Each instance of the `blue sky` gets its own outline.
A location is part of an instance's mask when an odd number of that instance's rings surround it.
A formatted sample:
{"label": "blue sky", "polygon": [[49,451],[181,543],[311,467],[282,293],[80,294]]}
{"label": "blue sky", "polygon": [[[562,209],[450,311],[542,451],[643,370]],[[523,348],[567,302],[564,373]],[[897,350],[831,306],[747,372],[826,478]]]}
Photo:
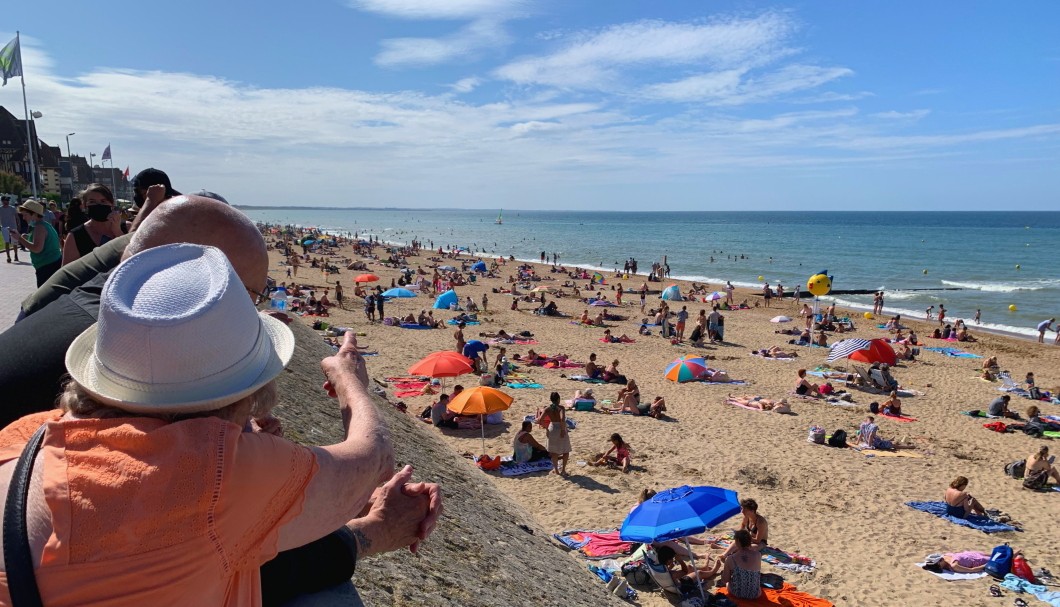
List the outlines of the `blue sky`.
{"label": "blue sky", "polygon": [[[1060,3],[812,2],[807,3],[478,0],[358,0],[279,2],[86,3],[41,1],[0,25],[3,42],[21,29],[30,107],[44,113],[37,130],[49,144],[61,144],[69,131],[74,153],[99,152],[111,142],[117,167],[167,169],[179,190],[212,189],[245,204],[584,209],[760,210],[1057,209],[1060,173]],[[0,89],[0,104],[21,116],[18,82]]]}

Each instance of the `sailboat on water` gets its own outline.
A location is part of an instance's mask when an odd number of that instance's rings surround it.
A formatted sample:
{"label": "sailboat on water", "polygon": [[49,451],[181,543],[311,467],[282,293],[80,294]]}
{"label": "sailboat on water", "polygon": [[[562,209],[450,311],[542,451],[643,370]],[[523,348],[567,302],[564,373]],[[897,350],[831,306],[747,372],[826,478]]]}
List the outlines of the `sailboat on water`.
{"label": "sailboat on water", "polygon": [[500,210],[497,218],[494,223],[499,225],[503,224],[502,215],[502,210]]}

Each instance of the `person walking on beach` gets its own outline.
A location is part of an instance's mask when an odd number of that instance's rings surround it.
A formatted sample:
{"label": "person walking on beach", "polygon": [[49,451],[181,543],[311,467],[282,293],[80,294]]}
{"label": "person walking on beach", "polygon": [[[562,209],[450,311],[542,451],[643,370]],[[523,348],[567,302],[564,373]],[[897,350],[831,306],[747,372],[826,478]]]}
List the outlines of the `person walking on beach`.
{"label": "person walking on beach", "polygon": [[930,305],[925,311],[926,320],[931,320],[934,308],[934,305]]}
{"label": "person walking on beach", "polygon": [[977,308],[976,312],[973,319],[976,324],[981,324],[981,310]]}
{"label": "person walking on beach", "polygon": [[770,286],[767,282],[763,288],[762,292],[763,294],[765,307],[771,307],[772,290],[771,290]]}
{"label": "person walking on beach", "polygon": [[730,281],[726,281],[725,291],[726,293],[726,305],[731,307],[733,304],[734,287]]}
{"label": "person walking on beach", "polygon": [[944,320],[946,315],[946,310],[943,304],[940,304],[939,307],[938,319],[940,327],[944,324]]}
{"label": "person walking on beach", "polygon": [[368,294],[365,298],[364,311],[369,322],[374,322],[375,318],[375,306],[374,295]]}
{"label": "person walking on beach", "polygon": [[[1044,343],[1044,337],[1047,331],[1052,330],[1052,324],[1056,321],[1055,317],[1047,320],[1043,321],[1037,325],[1037,327],[1039,334],[1038,339],[1038,343]],[[1057,333],[1060,335],[1060,332]]]}
{"label": "person walking on beach", "polygon": [[640,294],[640,310],[642,314],[645,313],[646,301],[646,289],[641,289]]}
{"label": "person walking on beach", "polygon": [[482,300],[481,298],[481,303],[482,311],[488,311],[488,297],[486,293],[483,293]]}
{"label": "person walking on beach", "polygon": [[687,310],[687,306],[682,306],[681,310],[677,314],[677,323],[676,328],[678,340],[683,340],[687,319],[689,315]]}

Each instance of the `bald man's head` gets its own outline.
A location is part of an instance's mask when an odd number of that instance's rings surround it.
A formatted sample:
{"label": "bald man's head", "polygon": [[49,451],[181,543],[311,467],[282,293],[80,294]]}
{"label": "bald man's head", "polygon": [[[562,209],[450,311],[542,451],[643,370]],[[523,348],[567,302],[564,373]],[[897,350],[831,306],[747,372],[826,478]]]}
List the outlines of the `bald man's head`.
{"label": "bald man's head", "polygon": [[256,292],[264,291],[268,267],[268,258],[264,240],[253,222],[243,213],[225,204],[209,198],[193,195],[173,197],[162,204],[143,220],[124,251],[122,261],[144,250],[162,245],[176,243],[190,243],[216,247],[224,252],[245,285]]}

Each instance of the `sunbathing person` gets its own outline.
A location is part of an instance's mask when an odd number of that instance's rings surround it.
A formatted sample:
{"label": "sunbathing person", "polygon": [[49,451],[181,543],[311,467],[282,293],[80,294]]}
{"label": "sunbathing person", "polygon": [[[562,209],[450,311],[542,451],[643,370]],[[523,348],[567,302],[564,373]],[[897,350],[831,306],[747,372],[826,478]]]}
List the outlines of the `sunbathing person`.
{"label": "sunbathing person", "polygon": [[609,383],[619,383],[624,384],[628,382],[625,376],[621,374],[617,368],[619,364],[618,359],[615,359],[604,371],[601,378]]}
{"label": "sunbathing person", "polygon": [[757,599],[761,594],[761,554],[752,541],[750,532],[741,528],[734,534],[733,551],[724,558],[721,576],[718,580],[718,587],[725,586],[729,596],[738,599]]}
{"label": "sunbathing person", "polygon": [[927,555],[923,569],[937,573],[949,572],[960,573],[979,573],[984,571],[986,563],[990,561],[990,556],[976,551],[968,551],[957,553],[938,553]]}
{"label": "sunbathing person", "polygon": [[827,347],[828,345],[827,339],[824,331],[818,331],[817,337],[814,341],[814,344],[821,347]]}
{"label": "sunbathing person", "polygon": [[891,391],[888,399],[881,403],[881,407],[883,415],[889,415],[898,417],[902,417],[901,401],[897,396],[897,391]]}
{"label": "sunbathing person", "polygon": [[640,415],[645,413],[639,409],[640,397],[640,393],[639,388],[634,380],[629,380],[624,388],[620,390],[615,400],[620,403],[619,407],[607,410],[612,413],[630,413],[636,415]]}
{"label": "sunbathing person", "polygon": [[589,315],[589,311],[586,309],[580,317],[579,322],[582,324],[592,324]]}
{"label": "sunbathing person", "polygon": [[549,458],[549,454],[546,448],[542,445],[532,436],[533,421],[523,421],[520,430],[513,439],[513,461],[517,463],[522,463]]}
{"label": "sunbathing person", "polygon": [[806,379],[807,369],[799,369],[797,372],[798,381],[794,389],[794,393],[801,396],[806,396],[811,395],[820,396],[819,386],[810,382]]}
{"label": "sunbathing person", "polygon": [[648,414],[651,417],[658,419],[664,416],[667,409],[666,406],[665,399],[661,396],[656,396],[655,398],[649,407]]}
{"label": "sunbathing person", "polygon": [[604,465],[620,467],[624,473],[628,473],[631,463],[631,448],[622,438],[619,433],[613,433],[610,437],[611,446],[606,453],[597,454],[594,460],[590,461],[588,465],[595,466],[599,466]]}
{"label": "sunbathing person", "polygon": [[765,411],[772,411],[780,413],[790,413],[790,406],[785,399],[775,400],[753,395],[738,397],[730,395],[726,399],[726,403],[729,404],[753,408]]}
{"label": "sunbathing person", "polygon": [[774,346],[766,349],[757,350],[750,352],[754,355],[766,358],[776,358],[785,359],[794,358],[798,356],[797,352],[785,352],[778,346]]}
{"label": "sunbathing person", "polygon": [[984,507],[973,497],[966,490],[969,483],[969,479],[963,476],[957,476],[950,484],[945,493],[944,500],[946,504],[947,514],[954,517],[963,519],[971,515],[987,516]]}
{"label": "sunbathing person", "polygon": [[708,367],[698,379],[714,383],[729,383],[733,381],[731,377],[724,371],[709,368]]}
{"label": "sunbathing person", "polygon": [[853,440],[854,445],[858,448],[865,449],[887,450],[908,449],[916,448],[911,445],[905,445],[899,444],[894,441],[883,439],[879,434],[879,426],[874,422],[874,418],[870,415],[859,426],[858,431]]}
{"label": "sunbathing person", "polygon": [[1047,488],[1050,477],[1058,485],[1060,485],[1060,473],[1050,460],[1048,446],[1042,445],[1036,453],[1027,458],[1023,487],[1040,490]]}

